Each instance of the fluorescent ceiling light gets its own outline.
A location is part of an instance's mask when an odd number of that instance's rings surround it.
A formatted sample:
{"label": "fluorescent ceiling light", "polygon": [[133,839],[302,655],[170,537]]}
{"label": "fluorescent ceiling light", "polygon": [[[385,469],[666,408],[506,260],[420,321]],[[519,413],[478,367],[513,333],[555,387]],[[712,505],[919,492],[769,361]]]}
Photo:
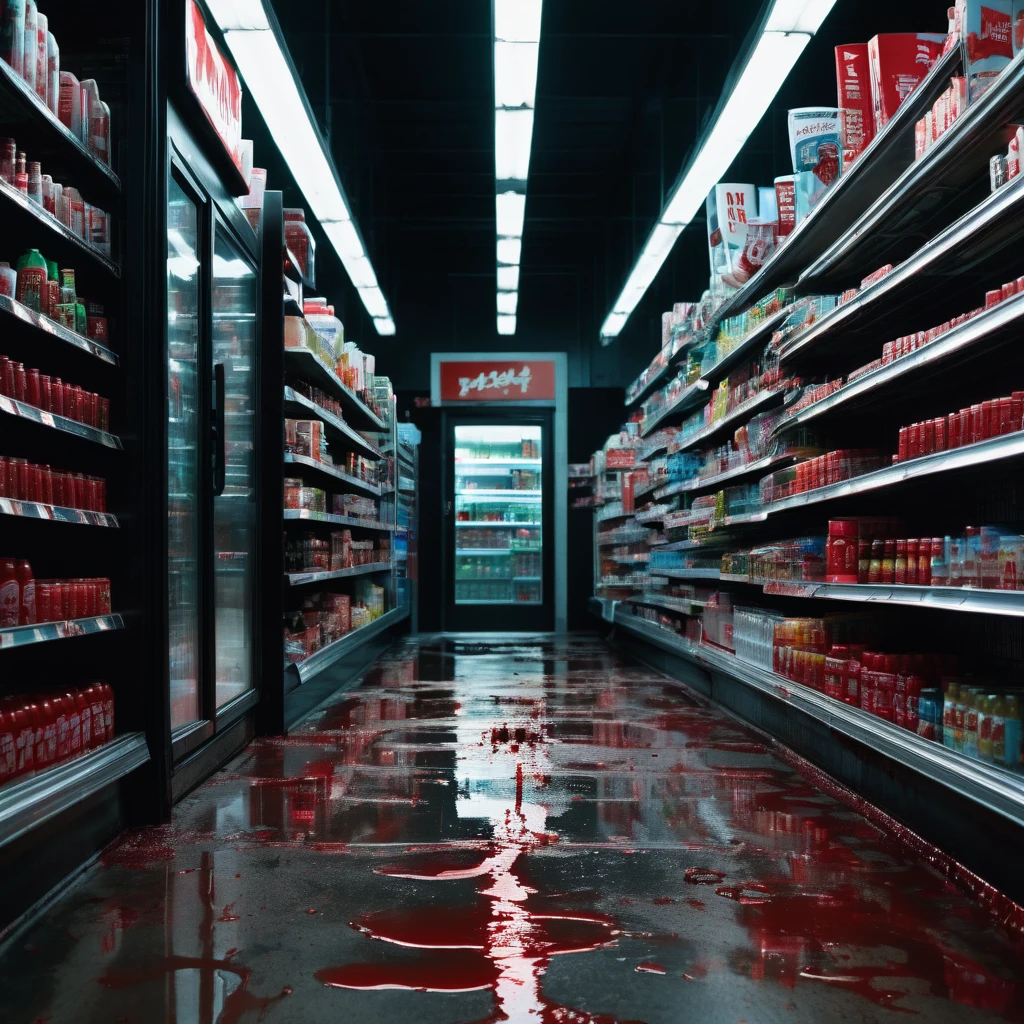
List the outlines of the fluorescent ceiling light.
{"label": "fluorescent ceiling light", "polygon": [[391,316],[385,299],[380,289],[375,287],[371,288],[358,289],[358,293],[368,313],[375,319],[385,319]]}
{"label": "fluorescent ceiling light", "polygon": [[510,191],[496,196],[496,209],[497,231],[498,236],[522,238],[525,213],[526,195]]}
{"label": "fluorescent ceiling light", "polygon": [[499,40],[523,42],[539,42],[542,11],[542,0],[494,0],[494,16],[495,38]]}
{"label": "fluorescent ceiling light", "polygon": [[[313,122],[302,90],[287,58],[285,44],[268,16],[263,0],[208,0],[209,11],[224,34],[225,41],[251,95],[312,214],[320,222],[366,306],[370,286],[377,286],[376,277],[345,197],[332,159],[318,128]],[[378,287],[377,292],[385,310],[378,318],[390,316],[383,296]]]}
{"label": "fluorescent ceiling light", "polygon": [[494,46],[495,108],[507,108],[534,107],[535,103],[539,49],[539,43],[496,42]]}
{"label": "fluorescent ceiling light", "polygon": [[521,240],[516,238],[499,238],[497,242],[497,263],[506,265],[517,266],[521,263]]}
{"label": "fluorescent ceiling light", "polygon": [[396,328],[394,322],[389,316],[384,318],[375,318],[374,323],[378,334],[382,336],[391,336],[396,334]]}
{"label": "fluorescent ceiling light", "polygon": [[497,310],[499,314],[507,314],[514,315],[517,311],[518,295],[518,291],[499,291],[497,294]]}
{"label": "fluorescent ceiling light", "polygon": [[518,289],[519,285],[520,268],[517,266],[499,266],[497,269],[497,289],[504,291],[513,291]]}
{"label": "fluorescent ceiling light", "polygon": [[601,330],[603,339],[617,336],[657,275],[682,230],[703,207],[709,193],[728,171],[740,150],[763,117],[809,41],[836,0],[776,0],[767,22],[727,100],[722,107],[704,141],[669,198],[637,261]]}
{"label": "fluorescent ceiling light", "polygon": [[516,330],[516,316],[512,315],[497,315],[497,331],[499,335],[514,335]]}
{"label": "fluorescent ceiling light", "polygon": [[534,111],[530,109],[516,110],[506,110],[498,109],[495,113],[495,176],[498,181],[513,179],[525,182],[528,177],[531,151],[534,120]]}

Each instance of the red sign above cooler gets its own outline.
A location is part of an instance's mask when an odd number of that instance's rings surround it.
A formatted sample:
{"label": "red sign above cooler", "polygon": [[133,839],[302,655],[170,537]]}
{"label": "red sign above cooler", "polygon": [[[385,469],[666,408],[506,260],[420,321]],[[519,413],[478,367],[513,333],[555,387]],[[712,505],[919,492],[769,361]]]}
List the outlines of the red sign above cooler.
{"label": "red sign above cooler", "polygon": [[194,0],[188,0],[186,18],[186,41],[188,85],[235,166],[242,173],[242,90],[238,74],[225,58],[207,29],[203,15]]}
{"label": "red sign above cooler", "polygon": [[555,397],[555,362],[551,360],[532,360],[521,358],[516,360],[486,361],[446,361],[440,363],[440,397],[442,402],[526,402],[553,401]]}

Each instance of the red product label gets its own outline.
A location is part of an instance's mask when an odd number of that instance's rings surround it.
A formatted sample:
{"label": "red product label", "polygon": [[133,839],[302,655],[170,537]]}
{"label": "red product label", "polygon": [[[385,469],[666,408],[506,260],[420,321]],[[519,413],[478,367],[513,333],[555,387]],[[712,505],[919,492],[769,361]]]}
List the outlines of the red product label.
{"label": "red product label", "polygon": [[859,43],[835,47],[838,105],[840,112],[844,166],[853,160],[873,139],[875,130],[870,83],[868,43]]}
{"label": "red product label", "polygon": [[967,38],[969,58],[972,64],[994,57],[1004,57],[1008,59],[1012,57],[1011,20],[1009,13],[981,5],[980,10],[981,31],[977,33],[969,33]]}
{"label": "red product label", "polygon": [[875,130],[880,130],[892,117],[900,105],[918,85],[942,53],[946,36],[928,33],[893,33],[876,36],[868,43],[872,102]]}
{"label": "red product label", "polygon": [[779,221],[778,222],[778,236],[782,238],[789,235],[796,227],[796,182],[789,178],[776,180],[775,185]]}

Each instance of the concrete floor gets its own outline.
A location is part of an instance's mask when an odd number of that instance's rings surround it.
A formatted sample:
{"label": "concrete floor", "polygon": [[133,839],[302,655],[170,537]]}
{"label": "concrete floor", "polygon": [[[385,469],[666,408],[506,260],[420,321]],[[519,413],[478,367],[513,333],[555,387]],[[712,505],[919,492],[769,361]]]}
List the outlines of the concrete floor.
{"label": "concrete floor", "polygon": [[985,912],[897,844],[769,754],[755,736],[653,672],[625,662],[595,639],[526,642],[402,641],[373,666],[357,689],[336,697],[289,737],[260,741],[176,808],[173,826],[127,835],[0,963],[3,1022],[237,1024],[300,1022],[565,1022],[871,1022],[910,1012],[931,1023],[1023,1019],[1024,953],[1001,935]]}

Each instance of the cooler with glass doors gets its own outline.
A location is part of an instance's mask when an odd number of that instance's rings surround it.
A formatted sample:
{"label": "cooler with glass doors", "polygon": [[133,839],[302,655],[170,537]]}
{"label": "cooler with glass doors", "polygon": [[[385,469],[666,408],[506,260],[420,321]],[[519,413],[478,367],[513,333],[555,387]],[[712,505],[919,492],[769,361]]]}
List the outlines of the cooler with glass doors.
{"label": "cooler with glass doors", "polygon": [[551,415],[546,410],[503,417],[448,414],[447,420],[446,581],[445,629],[452,631],[533,631],[554,629],[553,586]]}
{"label": "cooler with glass doors", "polygon": [[173,756],[176,763],[229,726],[255,703],[255,603],[257,508],[256,455],[259,279],[256,235],[247,220],[199,161],[184,130],[171,134],[167,197],[168,596],[170,719]]}

